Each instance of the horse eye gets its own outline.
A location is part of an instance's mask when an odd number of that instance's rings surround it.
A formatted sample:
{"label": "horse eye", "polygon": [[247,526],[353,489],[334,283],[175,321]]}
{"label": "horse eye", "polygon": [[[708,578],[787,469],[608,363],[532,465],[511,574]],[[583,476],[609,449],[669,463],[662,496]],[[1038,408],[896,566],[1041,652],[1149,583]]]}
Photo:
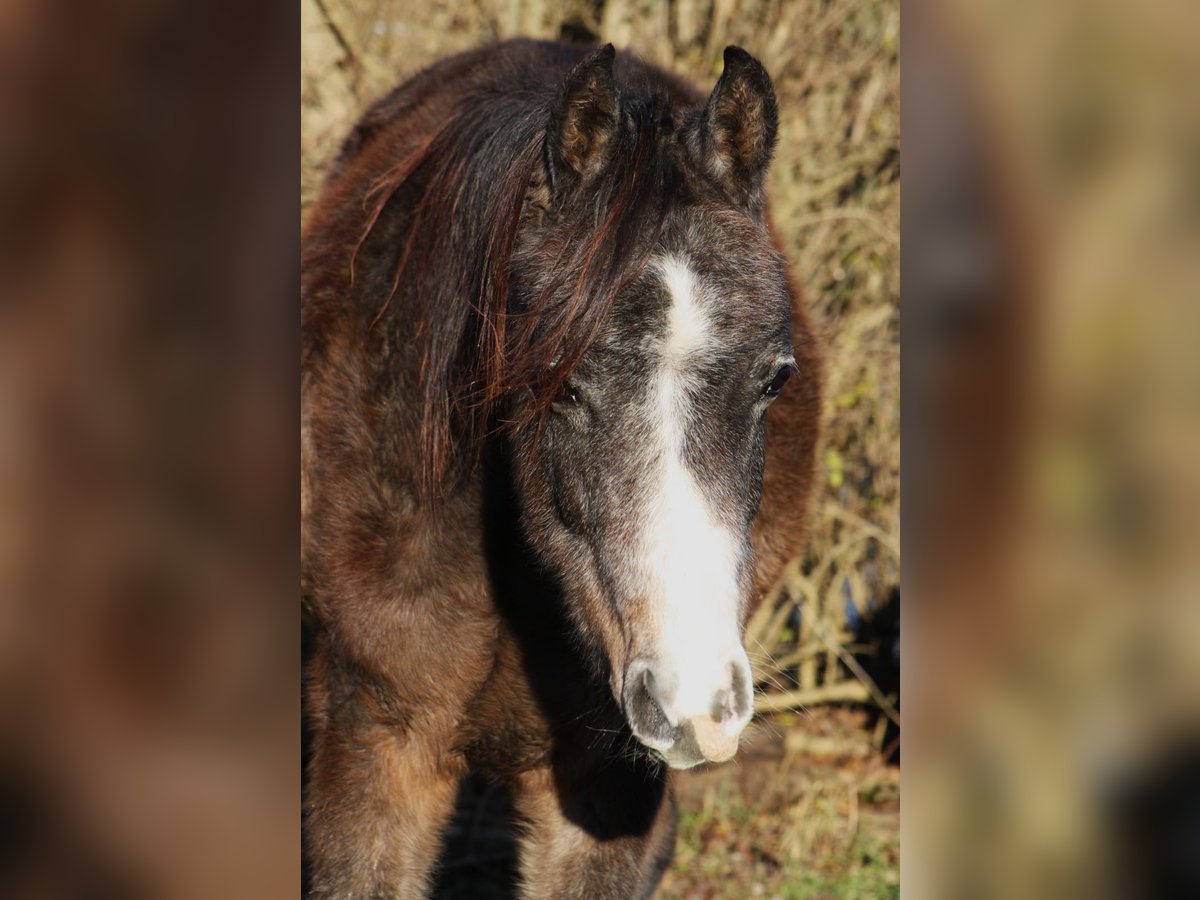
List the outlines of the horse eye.
{"label": "horse eye", "polygon": [[765,398],[772,399],[778,396],[784,386],[791,376],[794,368],[789,364],[782,367],[778,370],[772,379],[763,390],[763,395]]}
{"label": "horse eye", "polygon": [[576,388],[568,382],[564,382],[555,398],[556,403],[567,405],[578,405],[580,401],[580,397]]}

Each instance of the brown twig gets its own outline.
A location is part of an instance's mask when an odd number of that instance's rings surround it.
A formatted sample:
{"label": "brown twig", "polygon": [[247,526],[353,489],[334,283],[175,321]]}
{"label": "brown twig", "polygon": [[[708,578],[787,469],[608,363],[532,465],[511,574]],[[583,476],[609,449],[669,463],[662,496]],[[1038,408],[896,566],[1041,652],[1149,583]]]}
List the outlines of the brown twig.
{"label": "brown twig", "polygon": [[357,80],[363,69],[361,61],[334,20],[327,7],[326,0],[313,0],[332,36],[342,52],[351,71],[352,77],[352,87],[357,87]]}
{"label": "brown twig", "polygon": [[799,690],[772,694],[758,695],[755,700],[755,711],[761,713],[776,712],[802,707],[833,703],[857,703],[866,702],[872,698],[870,692],[864,684],[856,681],[850,681],[808,690]]}

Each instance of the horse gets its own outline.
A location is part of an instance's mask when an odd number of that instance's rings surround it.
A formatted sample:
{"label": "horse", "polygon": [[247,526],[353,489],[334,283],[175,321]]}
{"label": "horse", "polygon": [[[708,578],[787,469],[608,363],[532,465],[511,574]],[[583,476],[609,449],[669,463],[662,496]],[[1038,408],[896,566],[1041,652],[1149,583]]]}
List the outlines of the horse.
{"label": "horse", "polygon": [[509,793],[518,832],[517,888],[523,897],[642,898],[653,892],[673,853],[676,811],[670,772],[730,759],[753,712],[753,678],[742,636],[750,611],[803,546],[820,406],[821,365],[816,335],[770,222],[763,181],[778,137],[778,111],[771,78],[751,54],[731,45],[710,95],[626,52],[521,39],[487,46],[439,61],[370,107],[345,141],[302,233],[301,588],[314,623],[304,700],[311,745],[304,786],[304,849],[311,897],[419,897],[429,893],[458,786],[469,772],[502,784]]}

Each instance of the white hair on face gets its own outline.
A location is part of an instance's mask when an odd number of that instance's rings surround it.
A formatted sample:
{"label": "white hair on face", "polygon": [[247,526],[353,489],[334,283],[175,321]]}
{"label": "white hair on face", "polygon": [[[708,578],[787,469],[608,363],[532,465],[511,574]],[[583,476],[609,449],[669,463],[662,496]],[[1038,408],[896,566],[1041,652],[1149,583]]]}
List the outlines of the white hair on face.
{"label": "white hair on face", "polygon": [[705,348],[709,340],[710,330],[708,316],[693,272],[686,262],[677,257],[670,256],[657,260],[657,268],[668,290],[671,302],[668,315],[668,325],[662,363],[666,375],[686,375],[686,363],[689,355]]}
{"label": "white hair on face", "polygon": [[670,683],[659,684],[665,714],[674,726],[682,718],[710,713],[714,695],[728,686],[728,665],[736,657],[744,658],[738,631],[739,596],[738,571],[742,544],[731,529],[723,525],[683,456],[689,425],[690,395],[697,358],[712,348],[714,337],[706,304],[714,301],[686,261],[674,255],[655,259],[654,267],[670,297],[667,325],[648,406],[657,469],[649,486],[647,507],[638,547],[640,575],[644,580],[653,626],[652,651],[659,661],[658,674]]}

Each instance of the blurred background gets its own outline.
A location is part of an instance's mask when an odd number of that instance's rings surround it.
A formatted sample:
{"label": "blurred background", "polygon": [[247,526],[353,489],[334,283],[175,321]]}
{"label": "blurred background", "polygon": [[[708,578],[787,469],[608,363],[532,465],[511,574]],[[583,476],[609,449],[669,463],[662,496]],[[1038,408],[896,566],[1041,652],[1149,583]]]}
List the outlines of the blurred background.
{"label": "blurred background", "polygon": [[[311,200],[326,156],[355,107],[435,54],[414,39],[384,78],[371,72],[376,20],[317,5],[161,3],[7,0],[0,14],[0,896],[293,897],[299,892],[297,561],[296,186]],[[904,516],[903,897],[1200,897],[1200,646],[1200,473],[1200,305],[1200,103],[1200,26],[1195,5],[1177,0],[1067,2],[904,0],[903,25]],[[786,616],[770,652],[836,636],[894,587],[892,502],[893,360],[895,179],[860,162],[897,126],[888,19],[877,5],[779,4],[763,42],[750,7],[725,2],[696,7],[724,23],[715,40],[678,20],[684,3],[647,4],[643,17],[555,21],[553,7],[503,7],[493,33],[604,34],[707,85],[725,39],[745,44],[782,78],[806,85],[785,102],[785,154],[773,172],[778,224],[831,342],[831,378],[872,385],[842,411],[832,385],[822,491],[814,507],[814,545],[776,602],[821,612]],[[805,701],[760,729],[766,763],[716,770],[712,786],[697,782],[669,892],[692,897],[727,880],[785,896],[887,896],[895,790],[869,718],[877,705],[855,697],[850,707]],[[435,3],[385,19],[428,26],[426,40],[476,43],[489,27]],[[860,690],[822,649],[811,690]],[[764,697],[790,689],[764,652]],[[881,356],[856,353],[847,336],[858,332]],[[305,76],[326,52],[328,79]],[[755,813],[770,801],[787,817]]]}
{"label": "blurred background", "polygon": [[298,478],[296,59],[300,25],[294,12],[245,3],[233,18],[221,4],[6,0],[0,4],[0,897],[294,897],[299,893]]}
{"label": "blurred background", "polygon": [[[772,220],[805,293],[827,352],[827,392],[809,553],[794,563],[748,628],[747,646],[757,672],[759,718],[733,764],[675,778],[683,810],[677,856],[660,892],[661,897],[729,898],[798,896],[887,897],[899,890],[899,471],[900,457],[899,4],[894,0],[795,2],[788,0],[567,0],[451,0],[419,4],[406,0],[302,0],[301,205],[310,204],[343,137],[370,102],[442,56],[515,35],[598,44],[607,41],[687,78],[707,94],[720,73],[723,47],[737,43],[759,58],[775,81],[781,121],[778,149],[768,177]],[[468,787],[445,862],[444,895],[471,897],[506,879],[503,805],[485,786]]]}
{"label": "blurred background", "polygon": [[915,897],[1095,898],[1200,896],[1200,442],[1200,105],[1200,9],[1189,3],[920,2],[905,3],[903,268],[906,292],[904,363],[905,713],[903,895]]}

